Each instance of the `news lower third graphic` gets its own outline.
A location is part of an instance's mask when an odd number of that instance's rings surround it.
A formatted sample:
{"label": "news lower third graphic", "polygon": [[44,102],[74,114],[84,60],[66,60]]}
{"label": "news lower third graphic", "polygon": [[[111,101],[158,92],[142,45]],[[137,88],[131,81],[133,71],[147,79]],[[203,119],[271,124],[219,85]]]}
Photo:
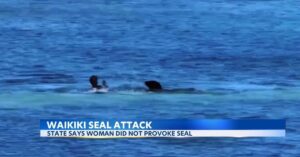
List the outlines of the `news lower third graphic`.
{"label": "news lower third graphic", "polygon": [[284,119],[268,120],[218,120],[214,119],[210,120],[157,120],[108,120],[86,119],[67,120],[67,119],[45,119],[40,121],[40,137],[58,137],[81,138],[152,138],[156,137],[179,138],[202,137],[285,137],[286,131],[286,123]]}

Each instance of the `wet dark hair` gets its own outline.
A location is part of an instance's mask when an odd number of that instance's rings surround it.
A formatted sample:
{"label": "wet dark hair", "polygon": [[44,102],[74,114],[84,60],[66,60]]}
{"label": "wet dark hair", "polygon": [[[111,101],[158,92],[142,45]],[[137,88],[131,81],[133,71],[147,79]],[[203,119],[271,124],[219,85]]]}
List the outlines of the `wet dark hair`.
{"label": "wet dark hair", "polygon": [[147,90],[152,91],[161,91],[162,90],[162,86],[161,85],[158,81],[150,80],[151,81],[146,81],[144,82],[145,84],[149,89]]}
{"label": "wet dark hair", "polygon": [[91,75],[93,76],[90,76],[89,80],[91,85],[92,85],[93,88],[100,88],[100,86],[98,84],[98,77],[95,75]]}

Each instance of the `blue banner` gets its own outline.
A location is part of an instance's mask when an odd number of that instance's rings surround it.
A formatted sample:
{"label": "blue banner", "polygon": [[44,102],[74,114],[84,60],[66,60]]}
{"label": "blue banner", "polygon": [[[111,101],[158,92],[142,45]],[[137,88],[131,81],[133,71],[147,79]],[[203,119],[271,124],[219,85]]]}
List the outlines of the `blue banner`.
{"label": "blue banner", "polygon": [[188,120],[184,119],[172,120],[112,120],[90,119],[44,119],[40,121],[40,129],[43,130],[280,130],[285,129],[286,125],[286,121],[282,119],[272,120],[265,119],[255,120],[227,120],[223,119],[203,120]]}

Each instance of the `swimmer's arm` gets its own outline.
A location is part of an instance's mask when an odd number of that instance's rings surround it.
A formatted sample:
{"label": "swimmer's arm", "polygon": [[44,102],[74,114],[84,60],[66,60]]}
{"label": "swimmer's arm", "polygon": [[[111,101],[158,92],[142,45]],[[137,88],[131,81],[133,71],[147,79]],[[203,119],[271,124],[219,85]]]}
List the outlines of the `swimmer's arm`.
{"label": "swimmer's arm", "polygon": [[105,80],[103,80],[102,83],[103,88],[109,89],[107,88],[109,88]]}

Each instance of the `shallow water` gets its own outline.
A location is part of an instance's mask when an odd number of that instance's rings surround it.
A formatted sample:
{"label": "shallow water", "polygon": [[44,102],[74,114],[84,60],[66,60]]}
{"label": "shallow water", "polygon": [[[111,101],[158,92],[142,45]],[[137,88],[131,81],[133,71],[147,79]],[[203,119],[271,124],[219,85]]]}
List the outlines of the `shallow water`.
{"label": "shallow water", "polygon": [[[226,1],[222,0],[202,1],[165,0],[141,1],[117,1],[95,0],[77,1],[63,0],[58,2],[31,0],[25,0],[0,1],[0,131],[0,156],[225,156],[276,156],[293,157],[299,154],[299,138],[300,69],[299,2],[290,0],[284,1]],[[241,139],[227,138],[173,139],[127,139],[105,140],[55,139],[39,138],[39,120],[47,118],[81,118],[128,119],[133,118],[165,119],[188,118],[192,119],[207,118],[229,119],[254,118],[287,119],[287,138],[245,138]],[[197,88],[194,93],[166,93],[158,94],[144,92],[143,80],[158,79],[165,88]],[[85,92],[89,89],[88,76],[96,74],[107,80],[112,92],[105,94],[89,94]]]}

